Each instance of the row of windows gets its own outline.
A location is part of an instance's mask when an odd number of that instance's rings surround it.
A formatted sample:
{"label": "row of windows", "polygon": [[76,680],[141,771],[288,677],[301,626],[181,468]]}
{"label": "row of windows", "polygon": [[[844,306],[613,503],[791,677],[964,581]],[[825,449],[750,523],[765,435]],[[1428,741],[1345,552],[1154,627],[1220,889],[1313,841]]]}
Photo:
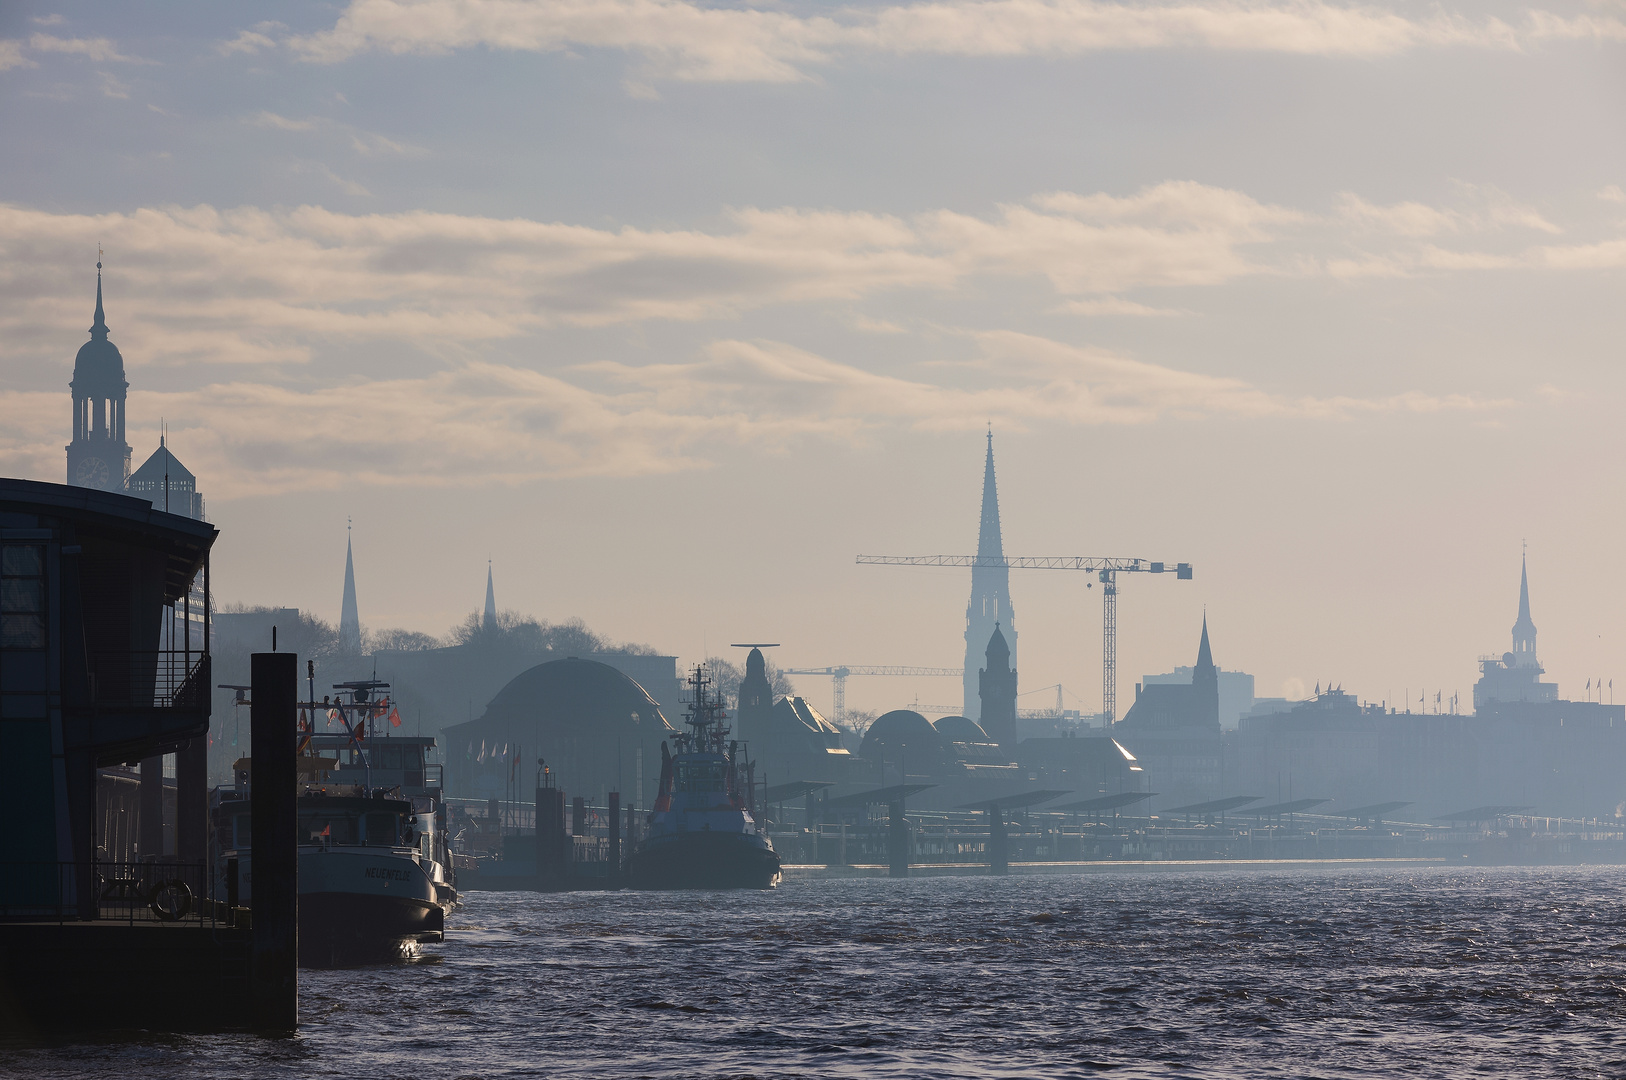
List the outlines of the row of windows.
{"label": "row of windows", "polygon": [[0,649],[39,649],[45,646],[44,548],[38,545],[0,545]]}

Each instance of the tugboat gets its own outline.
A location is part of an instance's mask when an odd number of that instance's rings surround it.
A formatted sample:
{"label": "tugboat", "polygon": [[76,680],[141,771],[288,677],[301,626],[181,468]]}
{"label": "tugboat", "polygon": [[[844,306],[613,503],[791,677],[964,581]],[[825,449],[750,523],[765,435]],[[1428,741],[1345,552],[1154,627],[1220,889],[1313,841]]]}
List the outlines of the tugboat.
{"label": "tugboat", "polygon": [[628,881],[633,889],[694,889],[773,888],[781,878],[781,860],[753,817],[748,804],[751,768],[737,741],[729,740],[722,703],[707,697],[709,680],[698,665],[690,682],[695,694],[685,721],[688,731],[674,735],[675,755],[663,741],[660,787],[653,811],[649,812],[645,837],[628,859]]}
{"label": "tugboat", "polygon": [[[302,966],[319,967],[412,957],[419,946],[444,940],[444,917],[457,904],[457,894],[444,868],[449,865],[439,767],[423,760],[435,744],[432,738],[393,737],[376,730],[393,710],[383,692],[389,685],[369,680],[336,685],[337,699],[303,703],[307,716],[300,734],[298,815],[299,961]],[[244,903],[252,897],[252,864],[250,856],[250,761],[239,760],[234,788],[217,790],[213,810],[219,895],[235,895]],[[315,715],[324,711],[343,726],[343,733],[315,733]]]}

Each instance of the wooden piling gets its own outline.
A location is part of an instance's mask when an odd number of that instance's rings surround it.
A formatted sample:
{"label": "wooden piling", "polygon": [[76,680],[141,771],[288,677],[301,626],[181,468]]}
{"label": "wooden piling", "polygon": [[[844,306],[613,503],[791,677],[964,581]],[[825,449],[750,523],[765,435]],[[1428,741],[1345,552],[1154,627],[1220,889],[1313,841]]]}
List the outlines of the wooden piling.
{"label": "wooden piling", "polygon": [[255,1030],[280,1033],[297,1029],[298,1020],[297,968],[298,944],[297,782],[296,767],[297,658],[294,653],[254,653],[251,658],[252,796],[252,975]]}

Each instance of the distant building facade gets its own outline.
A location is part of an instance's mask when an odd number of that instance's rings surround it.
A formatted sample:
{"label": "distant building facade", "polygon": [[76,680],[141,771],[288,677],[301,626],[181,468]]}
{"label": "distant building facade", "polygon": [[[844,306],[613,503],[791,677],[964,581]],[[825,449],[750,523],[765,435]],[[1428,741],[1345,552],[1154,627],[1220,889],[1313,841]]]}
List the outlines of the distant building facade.
{"label": "distant building facade", "polygon": [[[1254,676],[1243,672],[1220,669],[1217,673],[1219,696],[1219,720],[1223,729],[1234,729],[1242,716],[1251,712],[1256,702]],[[1195,668],[1188,666],[1177,666],[1170,672],[1142,676],[1142,686],[1163,685],[1184,685],[1191,684]]]}
{"label": "distant building facade", "polygon": [[1268,799],[1316,798],[1331,800],[1326,811],[1392,801],[1410,804],[1393,816],[1423,823],[1447,819],[1452,813],[1487,806],[1522,806],[1532,814],[1559,817],[1613,817],[1626,811],[1626,706],[1561,700],[1555,684],[1541,682],[1526,570],[1522,570],[1518,614],[1513,631],[1513,649],[1499,658],[1481,660],[1483,676],[1475,688],[1474,714],[1396,712],[1333,689],[1274,712],[1256,711],[1227,740],[1225,795],[1253,795]]}

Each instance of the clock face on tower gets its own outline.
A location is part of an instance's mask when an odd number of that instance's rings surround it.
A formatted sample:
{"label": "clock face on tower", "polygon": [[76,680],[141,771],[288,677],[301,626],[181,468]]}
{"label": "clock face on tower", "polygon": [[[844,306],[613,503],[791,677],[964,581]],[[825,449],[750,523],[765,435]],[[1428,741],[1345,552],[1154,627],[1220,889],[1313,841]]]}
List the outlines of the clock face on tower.
{"label": "clock face on tower", "polygon": [[97,457],[86,457],[80,461],[75,471],[75,483],[80,486],[107,490],[111,474],[108,465]]}

